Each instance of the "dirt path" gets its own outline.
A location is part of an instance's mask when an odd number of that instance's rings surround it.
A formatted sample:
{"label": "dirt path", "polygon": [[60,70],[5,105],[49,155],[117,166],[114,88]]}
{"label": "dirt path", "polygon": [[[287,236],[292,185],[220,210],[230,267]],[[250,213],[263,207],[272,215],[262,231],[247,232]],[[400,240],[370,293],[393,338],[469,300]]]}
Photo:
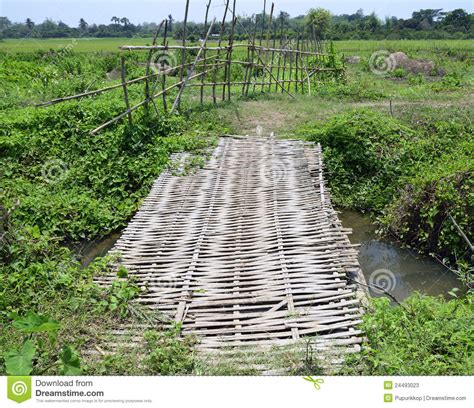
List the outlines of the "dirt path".
{"label": "dirt path", "polygon": [[[238,102],[229,107],[218,109],[223,120],[230,124],[235,134],[254,135],[260,135],[267,136],[272,132],[280,136],[289,136],[297,126],[308,122],[326,119],[334,115],[351,109],[364,108],[370,108],[390,112],[390,100],[375,101],[349,102],[345,100],[332,100],[299,96],[294,101],[286,96],[280,98],[270,94],[266,99]],[[459,100],[450,101],[436,100],[410,101],[398,100],[392,101],[392,108],[396,116],[403,109],[421,107],[441,108],[458,107],[466,107],[474,109],[473,95],[469,94]]]}

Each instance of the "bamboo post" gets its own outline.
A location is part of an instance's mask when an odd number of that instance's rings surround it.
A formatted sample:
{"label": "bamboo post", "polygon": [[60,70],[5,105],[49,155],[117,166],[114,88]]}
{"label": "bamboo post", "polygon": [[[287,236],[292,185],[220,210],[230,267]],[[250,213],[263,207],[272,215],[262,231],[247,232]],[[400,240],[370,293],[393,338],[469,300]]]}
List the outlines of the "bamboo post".
{"label": "bamboo post", "polygon": [[[267,48],[270,48],[269,43],[269,36],[273,34],[273,37],[272,48],[275,48],[275,31],[273,28],[273,20],[274,4],[272,1],[271,7],[269,23],[269,28],[267,32]],[[272,90],[271,89],[273,72],[274,58],[274,50],[272,50],[271,53],[271,69],[270,67],[271,75],[269,80],[269,84],[268,91]]]}
{"label": "bamboo post", "polygon": [[[262,42],[265,35],[265,29],[266,9],[266,0],[264,0],[263,12],[262,17],[262,27],[261,34],[260,38],[259,45],[262,46]],[[267,55],[267,50],[266,52],[265,50],[264,57],[265,64],[268,64]],[[261,88],[261,89],[262,94],[264,90],[264,86],[262,83]],[[261,82],[265,82],[264,78]]]}
{"label": "bamboo post", "polygon": [[247,84],[246,88],[245,95],[248,95],[249,90],[252,77],[253,73],[254,64],[255,52],[256,51],[255,46],[256,35],[257,27],[257,22],[255,19],[255,22],[254,29],[250,46],[251,50],[250,63],[249,67],[249,71],[247,79]]}
{"label": "bamboo post", "polygon": [[275,93],[278,89],[278,83],[280,79],[280,69],[282,56],[283,36],[283,20],[280,20],[280,44],[278,54],[278,65],[276,81],[275,86]]}
{"label": "bamboo post", "polygon": [[[232,99],[231,98],[231,68],[232,64],[233,44],[233,38],[235,29],[235,25],[237,21],[237,17],[234,17],[233,20],[232,24],[231,35],[229,43],[228,61],[227,78],[227,88],[228,100]],[[236,0],[234,0],[233,7],[235,13],[235,6]]]}
{"label": "bamboo post", "polygon": [[225,26],[225,22],[227,14],[229,3],[230,0],[226,0],[225,8],[222,21],[221,23],[218,44],[217,56],[216,62],[214,67],[213,78],[213,82],[214,84],[212,90],[213,103],[215,104],[217,103],[216,92],[216,87],[215,83],[217,82],[217,68],[219,61],[217,61],[219,59],[220,55],[220,48],[222,43],[222,39],[224,32]]}
{"label": "bamboo post", "polygon": [[186,0],[185,11],[184,19],[183,24],[183,32],[182,45],[181,60],[181,64],[182,68],[180,70],[180,81],[182,81],[184,76],[184,67],[186,55],[186,51],[185,46],[186,48],[187,27],[187,22],[189,7],[189,0]]}
{"label": "bamboo post", "polygon": [[[164,112],[167,112],[167,109],[166,92],[163,91],[166,89],[166,75],[164,72],[162,75],[161,82],[162,92],[163,90],[162,96],[163,106]],[[166,48],[167,42],[168,24],[168,20],[165,21],[165,26],[163,42],[163,46],[165,46]]]}
{"label": "bamboo post", "polygon": [[226,100],[225,99],[226,84],[227,86],[228,101],[231,97],[230,89],[231,85],[231,70],[233,46],[233,39],[235,28],[236,21],[235,10],[236,4],[236,0],[234,0],[232,9],[231,14],[232,12],[232,18],[231,31],[228,42],[226,63],[224,67],[224,83],[222,91],[222,100]]}
{"label": "bamboo post", "polygon": [[[283,52],[283,60],[282,75],[282,79],[283,85],[285,81],[286,66],[287,54],[286,50],[283,49],[282,54]],[[281,87],[281,91],[283,94],[284,89],[284,85],[283,87]]]}
{"label": "bamboo post", "polygon": [[[187,27],[187,23],[189,7],[189,0],[186,0],[185,10],[185,14],[183,24],[183,33],[182,46],[183,48],[181,54],[181,62],[180,77],[180,81],[182,81],[184,76],[184,66],[186,62],[186,47]],[[178,104],[180,104],[180,99],[178,99]]]}
{"label": "bamboo post", "polygon": [[292,77],[293,71],[293,44],[290,40],[290,50],[288,54],[288,57],[290,61],[290,73],[288,77],[289,80],[288,85],[288,91],[292,90],[291,89],[291,85],[293,76]]}
{"label": "bamboo post", "polygon": [[126,108],[128,112],[128,120],[130,125],[132,125],[132,117],[130,109],[130,105],[128,95],[128,91],[126,82],[126,78],[125,59],[123,55],[121,58],[121,76],[123,89],[124,97]]}
{"label": "bamboo post", "polygon": [[[205,20],[204,25],[204,33],[208,32],[207,31],[208,16],[210,4],[211,4],[211,0],[209,0],[206,6]],[[200,97],[200,101],[201,105],[203,104],[204,94],[204,76],[202,76],[201,79]],[[206,59],[206,48],[204,48],[203,57],[204,62]]]}
{"label": "bamboo post", "polygon": [[[295,85],[295,93],[298,93],[299,74],[299,60],[298,53],[295,53],[295,64],[296,68],[295,77],[296,80]],[[299,50],[300,42],[300,37],[298,36],[297,38],[296,49]]]}

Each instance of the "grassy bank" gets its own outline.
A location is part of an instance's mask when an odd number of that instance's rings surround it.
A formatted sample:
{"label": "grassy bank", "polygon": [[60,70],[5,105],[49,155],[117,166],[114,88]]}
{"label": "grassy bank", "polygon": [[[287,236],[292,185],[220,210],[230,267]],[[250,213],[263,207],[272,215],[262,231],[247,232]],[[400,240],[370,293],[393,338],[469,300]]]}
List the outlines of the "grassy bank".
{"label": "grassy bank", "polygon": [[[117,281],[108,289],[98,288],[92,278],[110,270],[113,259],[102,259],[83,269],[72,247],[103,237],[123,227],[139,206],[157,175],[166,167],[171,153],[187,150],[202,160],[219,133],[254,134],[256,126],[262,126],[265,134],[292,135],[323,143],[328,176],[336,204],[377,214],[383,231],[424,252],[432,252],[469,276],[469,251],[449,218],[450,214],[467,233],[472,233],[472,94],[472,68],[461,54],[432,56],[447,75],[434,77],[377,77],[367,70],[367,61],[349,67],[346,84],[331,83],[312,90],[312,96],[262,95],[257,93],[211,109],[186,110],[182,116],[156,115],[153,108],[135,114],[133,127],[123,122],[92,137],[88,131],[125,110],[121,89],[98,97],[37,110],[31,104],[119,82],[106,74],[119,70],[119,57],[117,53],[75,52],[51,52],[1,53],[0,73],[2,84],[0,131],[1,186],[0,317],[0,372],[23,374],[178,374],[211,372],[197,361],[193,348],[195,339],[176,340],[179,328],[146,332],[142,323],[151,322],[160,329],[162,321],[130,302],[140,290],[121,268]],[[407,301],[407,309],[389,307],[381,300],[374,301],[363,322],[370,341],[360,358],[347,363],[346,372],[374,374],[403,373],[439,374],[472,373],[472,365],[459,366],[472,348],[472,300],[468,297],[447,302],[427,297]],[[107,329],[121,324],[142,340],[142,354],[136,355],[132,345],[125,341],[114,349]],[[127,56],[127,71],[132,78],[143,74],[143,56]],[[144,97],[142,84],[128,87],[132,104]],[[441,362],[423,363],[433,352]],[[410,357],[419,344],[423,346],[410,366]],[[115,48],[120,39],[114,39],[108,46]],[[413,321],[407,332],[399,328]],[[393,117],[390,113],[389,99],[393,100]]]}
{"label": "grassy bank", "polygon": [[[101,345],[109,353],[105,343],[109,328],[122,324],[135,324],[152,321],[159,327],[156,317],[130,303],[140,290],[127,277],[126,270],[120,270],[116,282],[108,289],[99,288],[93,281],[93,277],[108,271],[113,260],[105,259],[82,269],[77,254],[72,249],[121,229],[136,211],[158,174],[165,169],[172,153],[187,151],[200,161],[205,158],[218,133],[226,130],[206,111],[170,117],[161,113],[157,115],[152,106],[135,114],[132,127],[126,121],[92,136],[90,130],[124,111],[122,95],[118,92],[41,109],[30,107],[31,103],[75,93],[86,88],[86,84],[101,86],[111,83],[106,74],[118,66],[118,54],[74,54],[60,55],[36,53],[4,57],[0,72],[3,93],[0,126],[0,160],[1,164],[0,209],[0,234],[2,241],[0,256],[0,372],[12,374],[69,374],[111,372],[124,373],[131,368],[124,363],[126,359],[88,358],[86,353]],[[147,342],[150,352],[162,348],[162,340],[150,333]],[[172,370],[159,364],[159,356],[150,361],[149,372]],[[130,88],[132,102],[143,96],[143,85]],[[170,358],[177,349],[171,346],[163,358]],[[128,59],[129,72],[140,69]]]}

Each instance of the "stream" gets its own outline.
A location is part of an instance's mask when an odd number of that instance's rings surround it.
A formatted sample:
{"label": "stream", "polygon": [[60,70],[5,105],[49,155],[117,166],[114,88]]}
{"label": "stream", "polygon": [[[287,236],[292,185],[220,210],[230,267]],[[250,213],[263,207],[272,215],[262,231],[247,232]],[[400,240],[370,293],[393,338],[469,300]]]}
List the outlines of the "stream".
{"label": "stream", "polygon": [[[396,242],[378,237],[375,232],[375,226],[368,216],[354,211],[343,210],[339,215],[342,225],[346,228],[352,228],[353,232],[349,237],[352,244],[360,244],[359,253],[359,262],[367,283],[375,283],[392,293],[399,301],[404,299],[416,291],[426,294],[435,296],[442,295],[450,299],[449,292],[454,288],[462,288],[461,282],[457,279],[456,275],[442,265],[431,258],[402,247]],[[120,236],[121,232],[116,232],[101,240],[91,242],[82,247],[80,251],[81,265],[86,268],[95,258],[104,256],[113,246]],[[384,296],[382,292],[370,289],[370,294],[375,297]]]}
{"label": "stream", "polygon": [[[458,280],[456,275],[431,257],[421,255],[412,250],[403,248],[396,242],[381,238],[375,234],[375,226],[368,216],[354,211],[343,210],[338,216],[344,228],[352,228],[353,232],[349,237],[351,243],[361,245],[359,249],[359,262],[367,283],[375,283],[387,290],[400,301],[417,291],[421,293],[434,296],[443,295],[448,299],[452,296],[448,294],[453,288],[462,288],[462,283]],[[385,296],[380,291],[370,289],[370,295],[376,297]]]}

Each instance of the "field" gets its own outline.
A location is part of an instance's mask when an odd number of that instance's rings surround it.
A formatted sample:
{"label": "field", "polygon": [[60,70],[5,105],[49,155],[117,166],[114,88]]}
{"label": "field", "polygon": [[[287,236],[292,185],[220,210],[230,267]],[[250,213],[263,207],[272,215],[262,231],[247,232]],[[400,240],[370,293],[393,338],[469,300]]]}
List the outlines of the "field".
{"label": "field", "polygon": [[[146,45],[150,43],[152,39],[139,37],[129,38],[125,37],[119,38],[82,38],[72,39],[63,38],[53,39],[37,39],[29,38],[17,40],[15,39],[7,39],[0,42],[0,51],[12,53],[17,52],[28,52],[40,50],[58,50],[67,46],[72,48],[75,52],[114,52],[118,50],[118,47],[125,45]],[[409,53],[425,52],[434,53],[441,51],[447,51],[456,52],[460,51],[470,53],[474,52],[474,42],[470,40],[435,40],[431,41],[419,40],[399,40],[389,41],[361,40],[345,40],[343,41],[334,41],[335,48],[337,51],[346,55],[365,55],[379,50],[402,51]],[[172,44],[177,41],[171,41]],[[210,42],[211,45],[216,45]]]}
{"label": "field", "polygon": [[[151,316],[132,302],[139,289],[123,270],[110,289],[99,288],[91,279],[112,269],[113,259],[101,257],[85,268],[80,262],[83,247],[121,230],[136,211],[156,177],[167,165],[170,154],[181,151],[191,152],[191,165],[202,165],[220,134],[250,134],[275,132],[278,137],[295,137],[322,143],[333,200],[340,206],[370,213],[383,234],[389,234],[415,250],[435,256],[460,276],[459,286],[467,289],[462,297],[454,292],[449,300],[414,295],[402,307],[390,307],[385,299],[373,301],[364,320],[364,328],[370,341],[362,355],[346,362],[341,373],[376,375],[401,374],[473,374],[473,340],[472,257],[456,227],[446,219],[449,212],[468,235],[473,232],[473,105],[474,75],[472,42],[457,41],[335,42],[335,47],[341,54],[362,56],[360,63],[347,65],[345,80],[321,83],[308,95],[296,95],[294,99],[281,92],[262,93],[258,87],[246,97],[239,96],[240,88],[233,90],[233,100],[212,105],[209,92],[204,107],[197,103],[199,87],[186,91],[180,115],[166,115],[159,104],[158,115],[151,107],[134,111],[133,126],[123,120],[92,137],[90,130],[125,110],[122,88],[98,96],[42,108],[32,106],[36,103],[120,83],[117,75],[120,71],[119,45],[148,43],[150,39],[107,39],[7,40],[0,42],[0,153],[1,169],[0,204],[2,245],[0,251],[0,373],[19,374],[15,361],[26,358],[27,374],[216,374],[193,354],[194,338],[178,339],[179,327],[155,330],[144,333],[138,327]],[[398,69],[381,76],[370,69],[370,54],[380,49],[408,52],[409,57],[431,59],[437,71],[418,75]],[[136,354],[127,349],[90,355],[90,349],[103,350],[111,340],[104,334],[116,321],[136,327],[134,334],[143,337],[146,354]],[[145,55],[125,53],[128,78],[143,76]],[[143,100],[143,83],[129,86],[130,104]],[[226,367],[217,373],[238,373],[234,367]],[[168,105],[172,104],[177,92],[168,94]]]}

